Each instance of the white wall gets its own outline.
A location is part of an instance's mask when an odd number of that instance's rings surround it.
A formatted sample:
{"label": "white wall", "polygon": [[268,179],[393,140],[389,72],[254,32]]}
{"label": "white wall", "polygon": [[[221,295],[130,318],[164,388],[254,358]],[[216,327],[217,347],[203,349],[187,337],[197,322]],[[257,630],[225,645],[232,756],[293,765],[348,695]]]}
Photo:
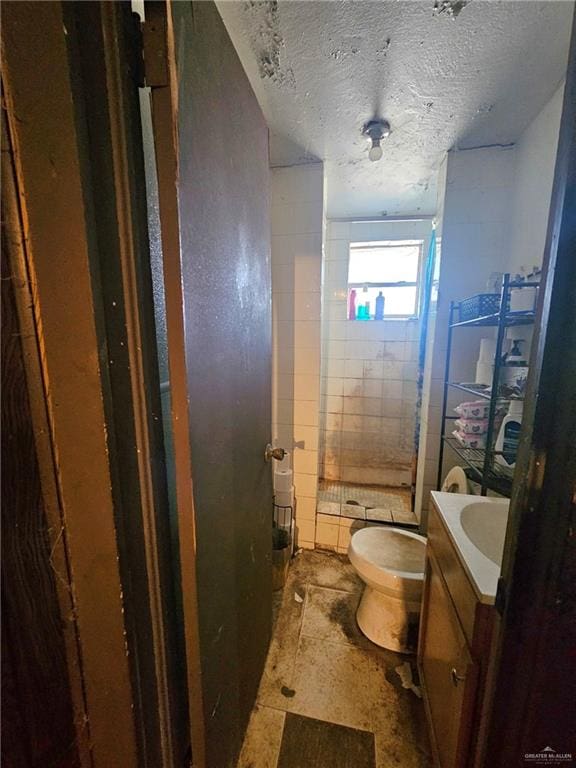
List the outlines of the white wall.
{"label": "white wall", "polygon": [[296,534],[298,546],[314,549],[318,464],[318,437],[320,382],[320,319],[324,192],[322,164],[272,169],[272,291],[273,343],[272,422],[274,443],[292,452],[296,498]]}
{"label": "white wall", "polygon": [[542,264],[555,164],[564,89],[563,83],[551,99],[522,135],[516,145],[515,156],[514,192],[511,225],[510,252],[508,260],[508,270],[515,274],[521,265],[530,266]]}
{"label": "white wall", "polygon": [[[429,336],[425,372],[416,502],[416,514],[425,516],[430,490],[435,489],[440,437],[440,424],[449,303],[484,291],[490,271],[517,273],[520,266],[540,265],[543,258],[564,90],[563,84],[524,132],[512,149],[491,148],[449,152],[447,156],[445,190],[442,196],[442,172],[438,213],[440,255],[439,292],[436,317],[430,316],[435,327]],[[455,330],[454,336],[452,380],[473,381],[480,337],[491,335],[490,329]],[[443,476],[457,461],[453,453],[447,448],[443,465]],[[466,397],[451,389],[447,412]]]}
{"label": "white wall", "polygon": [[[435,489],[439,455],[440,427],[449,307],[450,303],[486,290],[486,281],[492,271],[505,271],[509,251],[510,225],[514,187],[515,149],[487,148],[483,149],[449,152],[446,161],[446,180],[443,207],[440,211],[440,255],[438,281],[438,299],[434,321],[434,332],[429,335],[428,365],[425,369],[425,389],[423,395],[423,420],[426,424],[421,436],[417,486],[418,490],[416,514],[425,518],[430,490]],[[489,329],[461,329],[454,331],[451,376],[452,381],[474,381],[480,338],[494,333]],[[449,390],[448,412],[467,397],[456,390]],[[459,461],[447,447],[443,465],[443,475]]]}

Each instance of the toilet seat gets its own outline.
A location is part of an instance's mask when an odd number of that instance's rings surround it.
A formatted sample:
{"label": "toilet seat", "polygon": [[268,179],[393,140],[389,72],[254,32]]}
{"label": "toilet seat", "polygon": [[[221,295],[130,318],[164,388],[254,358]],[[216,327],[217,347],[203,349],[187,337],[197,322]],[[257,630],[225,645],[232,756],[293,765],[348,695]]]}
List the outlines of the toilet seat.
{"label": "toilet seat", "polygon": [[377,590],[408,601],[419,600],[421,596],[425,565],[426,539],[420,535],[398,528],[380,526],[365,528],[358,531],[352,536],[348,551],[350,561],[360,576],[368,585]]}

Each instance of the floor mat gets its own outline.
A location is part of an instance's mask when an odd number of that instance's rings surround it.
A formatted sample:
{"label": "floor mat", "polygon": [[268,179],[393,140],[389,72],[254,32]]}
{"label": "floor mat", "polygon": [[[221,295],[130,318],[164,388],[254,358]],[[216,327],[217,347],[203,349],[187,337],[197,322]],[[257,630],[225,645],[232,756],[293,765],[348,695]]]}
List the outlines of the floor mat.
{"label": "floor mat", "polygon": [[341,768],[375,768],[375,755],[374,734],[369,732],[306,717],[287,712],[277,768]]}

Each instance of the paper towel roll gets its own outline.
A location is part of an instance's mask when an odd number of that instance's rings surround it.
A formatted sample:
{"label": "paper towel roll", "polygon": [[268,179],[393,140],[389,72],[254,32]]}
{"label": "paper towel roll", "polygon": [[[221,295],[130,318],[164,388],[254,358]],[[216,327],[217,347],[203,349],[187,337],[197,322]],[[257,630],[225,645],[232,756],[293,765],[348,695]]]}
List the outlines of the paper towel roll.
{"label": "paper towel roll", "polygon": [[481,361],[477,361],[476,370],[475,384],[483,384],[488,386],[492,385],[493,377],[494,366],[493,362],[489,363]]}
{"label": "paper towel roll", "polygon": [[286,491],[275,491],[274,501],[275,505],[283,507],[294,507],[294,486],[292,486],[290,490]]}
{"label": "paper towel roll", "polygon": [[495,356],[496,348],[496,340],[492,338],[482,338],[480,342],[480,352],[478,362],[493,364]]}
{"label": "paper towel roll", "polygon": [[462,467],[457,467],[452,468],[445,477],[442,487],[442,492],[468,494],[472,493],[471,487],[469,482]]}
{"label": "paper towel roll", "polygon": [[275,492],[282,491],[290,491],[293,485],[293,474],[292,470],[278,469],[274,471],[274,488]]}

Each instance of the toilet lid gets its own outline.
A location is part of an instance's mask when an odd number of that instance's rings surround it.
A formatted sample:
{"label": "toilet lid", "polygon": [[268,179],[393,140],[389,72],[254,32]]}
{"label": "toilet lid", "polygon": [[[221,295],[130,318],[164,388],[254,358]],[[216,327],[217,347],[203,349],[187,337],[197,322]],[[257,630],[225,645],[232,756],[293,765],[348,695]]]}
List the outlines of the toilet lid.
{"label": "toilet lid", "polygon": [[351,563],[365,583],[375,589],[406,601],[419,602],[424,578],[426,539],[420,535],[401,529],[381,526],[366,528],[356,532],[352,537],[349,545],[348,554]]}
{"label": "toilet lid", "polygon": [[378,527],[369,527],[356,532],[352,537],[351,546],[356,556],[376,567],[405,574],[409,577],[410,574],[422,576],[425,568],[425,549],[426,541],[424,537],[401,529]]}

